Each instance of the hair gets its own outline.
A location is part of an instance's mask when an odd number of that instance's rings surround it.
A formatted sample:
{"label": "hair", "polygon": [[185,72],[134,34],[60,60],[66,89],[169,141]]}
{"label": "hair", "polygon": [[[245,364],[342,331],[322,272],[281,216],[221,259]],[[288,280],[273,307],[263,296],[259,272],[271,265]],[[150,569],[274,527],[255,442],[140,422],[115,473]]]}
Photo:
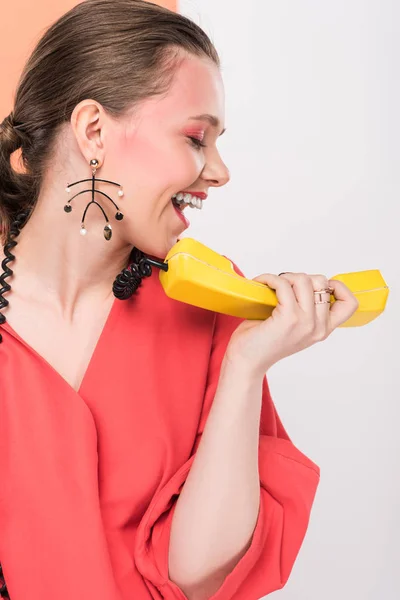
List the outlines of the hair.
{"label": "hair", "polygon": [[[204,31],[188,18],[155,4],[142,0],[86,0],[69,11],[49,27],[34,49],[24,68],[17,86],[14,109],[3,122],[0,137],[0,222],[3,238],[9,231],[12,220],[22,211],[31,213],[36,203],[45,169],[51,158],[57,135],[61,125],[69,121],[76,105],[84,99],[91,98],[99,102],[112,117],[123,116],[136,105],[147,98],[167,92],[179,61],[179,51],[183,50],[194,55],[207,57],[219,66],[219,58],[214,46]],[[20,148],[24,172],[18,173],[11,166],[11,154]]]}
{"label": "hair", "polygon": [[[167,93],[184,52],[209,59],[219,67],[220,63],[216,49],[207,34],[196,24],[184,16],[144,0],[85,0],[66,13],[46,30],[34,49],[23,70],[16,89],[14,108],[0,125],[0,231],[6,257],[3,263],[4,272],[0,280],[0,309],[9,304],[1,295],[11,288],[3,279],[13,273],[6,266],[15,257],[9,252],[36,205],[45,171],[52,157],[60,126],[69,121],[76,105],[87,97],[96,100],[114,118],[123,117],[142,101],[148,98]],[[17,172],[12,168],[11,155],[20,148],[23,171]]]}

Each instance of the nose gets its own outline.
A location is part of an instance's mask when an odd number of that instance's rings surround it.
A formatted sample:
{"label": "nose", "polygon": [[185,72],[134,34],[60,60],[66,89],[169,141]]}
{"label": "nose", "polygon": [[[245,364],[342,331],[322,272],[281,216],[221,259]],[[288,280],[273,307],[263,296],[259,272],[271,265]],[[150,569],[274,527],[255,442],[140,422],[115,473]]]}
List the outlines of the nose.
{"label": "nose", "polygon": [[222,160],[216,148],[212,155],[207,157],[207,161],[204,167],[203,171],[202,176],[207,182],[209,186],[218,187],[222,186],[228,183],[230,179],[230,174],[229,170],[225,164]]}

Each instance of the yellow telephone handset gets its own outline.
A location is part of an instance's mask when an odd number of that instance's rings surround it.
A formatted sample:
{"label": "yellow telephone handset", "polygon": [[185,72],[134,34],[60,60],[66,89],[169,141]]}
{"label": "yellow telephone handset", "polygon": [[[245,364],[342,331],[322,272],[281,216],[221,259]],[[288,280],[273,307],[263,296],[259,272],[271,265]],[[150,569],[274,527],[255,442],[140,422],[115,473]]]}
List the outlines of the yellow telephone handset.
{"label": "yellow telephone handset", "polygon": [[[169,269],[159,271],[160,282],[167,296],[186,303],[213,311],[247,319],[264,320],[270,317],[278,302],[275,291],[263,284],[244,278],[235,272],[231,261],[194,239],[185,238],[178,241],[171,249],[165,259]],[[389,289],[379,270],[370,270],[337,275],[330,279],[342,281],[349,288],[359,301],[359,307],[349,320],[342,324],[341,327],[361,326],[370,322],[376,318],[384,311],[389,293]],[[332,294],[331,302],[336,301]]]}

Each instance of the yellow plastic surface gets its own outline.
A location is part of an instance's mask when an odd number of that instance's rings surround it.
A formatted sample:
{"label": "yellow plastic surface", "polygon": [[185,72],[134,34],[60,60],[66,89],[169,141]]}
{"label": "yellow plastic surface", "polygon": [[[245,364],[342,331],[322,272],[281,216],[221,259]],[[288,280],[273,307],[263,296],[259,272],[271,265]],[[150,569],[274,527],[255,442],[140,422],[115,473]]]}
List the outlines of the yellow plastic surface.
{"label": "yellow plastic surface", "polygon": [[[160,280],[166,294],[171,298],[199,307],[242,318],[256,320],[266,320],[278,303],[276,292],[264,284],[247,279],[237,274],[229,260],[196,240],[185,237],[173,246],[165,259],[168,264],[168,271],[160,271]],[[389,293],[388,287],[379,270],[369,270],[336,275],[330,279],[342,281],[353,293],[359,301],[359,307],[349,320],[342,324],[341,327],[363,326],[375,319],[384,311]],[[333,294],[330,302],[336,302]]]}

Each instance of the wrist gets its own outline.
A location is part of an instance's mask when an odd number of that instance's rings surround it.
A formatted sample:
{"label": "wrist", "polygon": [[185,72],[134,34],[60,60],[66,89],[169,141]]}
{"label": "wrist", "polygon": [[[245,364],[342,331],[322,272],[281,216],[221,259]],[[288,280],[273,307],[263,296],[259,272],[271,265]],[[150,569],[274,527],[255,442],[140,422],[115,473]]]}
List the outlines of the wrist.
{"label": "wrist", "polygon": [[244,378],[247,380],[257,382],[263,379],[270,367],[265,365],[261,366],[253,363],[249,363],[243,359],[240,355],[230,352],[228,348],[224,356],[221,367],[221,374],[226,374],[240,379]]}

